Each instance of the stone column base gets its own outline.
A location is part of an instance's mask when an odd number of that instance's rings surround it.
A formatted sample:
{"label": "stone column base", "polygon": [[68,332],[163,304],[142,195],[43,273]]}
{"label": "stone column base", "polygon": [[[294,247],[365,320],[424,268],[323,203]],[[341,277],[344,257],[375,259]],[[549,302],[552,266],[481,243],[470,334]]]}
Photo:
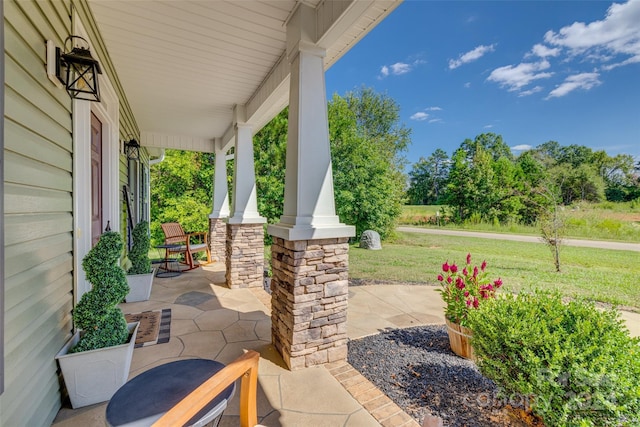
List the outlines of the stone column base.
{"label": "stone column base", "polygon": [[316,240],[288,241],[274,236],[272,247],[272,341],[291,370],[327,363],[347,360],[347,340],[348,260],[348,238],[340,238]]}
{"label": "stone column base", "polygon": [[264,231],[263,224],[226,224],[226,282],[229,287],[233,289],[239,288],[262,287],[264,282]]}
{"label": "stone column base", "polygon": [[209,218],[209,243],[212,261],[217,262],[221,262],[226,260],[226,247],[227,229],[226,218]]}

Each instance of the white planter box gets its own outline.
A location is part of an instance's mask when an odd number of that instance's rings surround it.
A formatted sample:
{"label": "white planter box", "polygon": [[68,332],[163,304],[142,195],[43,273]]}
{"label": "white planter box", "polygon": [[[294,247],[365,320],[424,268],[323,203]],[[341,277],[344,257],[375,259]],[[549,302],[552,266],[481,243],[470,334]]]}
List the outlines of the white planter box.
{"label": "white planter box", "polygon": [[153,280],[156,272],[156,268],[154,268],[151,273],[131,275],[126,275],[127,280],[130,290],[125,299],[128,304],[130,302],[147,301],[150,297]]}
{"label": "white planter box", "polygon": [[55,357],[59,363],[70,398],[72,407],[77,408],[110,400],[114,393],[127,381],[128,377],[139,323],[128,323],[129,334],[132,334],[128,342],[124,344],[100,349],[68,354],[68,351],[80,340],[80,332],[76,332]]}

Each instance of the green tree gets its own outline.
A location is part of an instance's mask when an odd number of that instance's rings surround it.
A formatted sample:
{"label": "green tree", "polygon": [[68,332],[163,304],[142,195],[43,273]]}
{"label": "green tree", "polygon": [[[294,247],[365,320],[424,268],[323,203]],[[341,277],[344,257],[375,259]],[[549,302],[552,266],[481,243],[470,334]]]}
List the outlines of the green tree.
{"label": "green tree", "polygon": [[[377,230],[384,238],[392,232],[404,201],[404,177],[401,171],[404,164],[401,155],[409,142],[409,131],[399,124],[399,112],[397,104],[390,98],[376,93],[370,89],[363,89],[357,92],[351,92],[342,97],[335,95],[328,106],[329,127],[334,181],[334,192],[337,212],[342,222],[356,226],[357,236],[367,229]],[[287,109],[276,117],[254,136],[255,163],[258,205],[259,211],[271,223],[278,222],[283,211],[287,126]]]}
{"label": "green tree", "polygon": [[176,150],[166,150],[165,160],[151,167],[151,221],[150,225],[153,244],[157,245],[164,241],[164,236],[161,229],[161,224],[167,222],[179,222],[186,231],[208,231],[208,217],[212,207],[212,193],[214,158],[214,154]]}
{"label": "green tree", "polygon": [[519,211],[524,207],[519,189],[523,186],[519,183],[522,175],[511,159],[510,151],[500,136],[489,134],[477,136],[474,143],[467,138],[454,154],[450,168],[445,201],[453,209],[452,216],[457,222],[470,221],[474,222],[485,221],[499,222],[516,221],[520,218]]}
{"label": "green tree", "polygon": [[483,133],[475,137],[473,141],[469,139],[465,139],[459,148],[465,151],[469,160],[473,159],[477,151],[480,149],[490,154],[494,161],[502,157],[506,157],[507,159],[512,160],[513,156],[509,147],[503,140],[501,135],[499,135],[492,133]]}
{"label": "green tree", "polygon": [[520,155],[516,161],[516,165],[520,176],[519,181],[522,205],[519,213],[522,222],[529,225],[533,224],[537,221],[541,214],[545,213],[550,203],[550,199],[543,196],[544,190],[547,186],[548,174],[543,163],[536,158],[536,154],[530,151],[526,151]]}
{"label": "green tree", "polygon": [[538,146],[530,151],[531,155],[537,160],[539,161],[548,168],[553,166],[557,164],[560,158],[561,154],[561,147],[559,143],[555,141],[548,141]]}
{"label": "green tree", "polygon": [[399,106],[389,97],[376,93],[371,89],[365,88],[358,91],[348,93],[343,97],[334,95],[328,106],[330,138],[333,168],[336,208],[342,221],[356,226],[356,238],[367,229],[376,230],[384,239],[393,232],[404,201],[404,176],[402,172],[404,161],[402,155],[410,141],[409,136],[410,131],[399,123]]}
{"label": "green tree", "polygon": [[568,167],[565,163],[552,168],[549,172],[556,186],[559,187],[563,204],[568,205],[577,201],[581,201],[598,202],[604,200],[604,182],[595,169],[593,165],[587,164],[583,164],[575,168]]}
{"label": "green tree", "polygon": [[491,196],[491,207],[489,213],[490,218],[501,223],[515,222],[519,222],[521,218],[520,213],[524,207],[523,199],[523,190],[522,177],[516,164],[511,160],[504,156],[497,159],[492,162],[493,176],[493,180],[492,184],[493,192]]}
{"label": "green tree", "polygon": [[258,209],[261,215],[265,217],[270,224],[278,222],[283,213],[286,154],[288,119],[288,108],[286,108],[273,119],[255,135],[253,139]]}
{"label": "green tree", "polygon": [[574,144],[567,146],[562,146],[560,149],[560,156],[557,163],[564,164],[568,164],[575,168],[585,164],[591,164],[593,159],[593,152],[591,148],[584,146]]}
{"label": "green tree", "polygon": [[409,173],[410,181],[409,188],[407,192],[410,204],[438,204],[445,188],[449,170],[449,158],[445,151],[441,149],[437,149],[426,159],[421,157],[418,162],[413,165],[412,169]]}

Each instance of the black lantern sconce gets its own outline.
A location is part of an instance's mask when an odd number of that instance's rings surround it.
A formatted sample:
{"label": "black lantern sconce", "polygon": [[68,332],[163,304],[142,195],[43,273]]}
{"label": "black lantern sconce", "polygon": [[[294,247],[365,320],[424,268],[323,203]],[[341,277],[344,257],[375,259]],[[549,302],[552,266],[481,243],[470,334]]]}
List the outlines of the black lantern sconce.
{"label": "black lantern sconce", "polygon": [[139,152],[140,146],[136,139],[132,139],[124,142],[124,150],[128,160],[140,161],[140,150]]}
{"label": "black lantern sconce", "polygon": [[[87,41],[83,37],[72,35],[65,40],[65,52],[63,53],[60,48],[55,47],[55,58],[48,57],[55,61],[55,75],[65,87],[67,91],[72,98],[96,102],[100,102],[100,98],[98,80],[98,74],[102,74],[101,68],[98,61],[92,57]],[[73,44],[74,40],[82,40],[87,47],[76,46],[67,52],[67,44]],[[48,51],[53,47],[53,42],[48,42]]]}

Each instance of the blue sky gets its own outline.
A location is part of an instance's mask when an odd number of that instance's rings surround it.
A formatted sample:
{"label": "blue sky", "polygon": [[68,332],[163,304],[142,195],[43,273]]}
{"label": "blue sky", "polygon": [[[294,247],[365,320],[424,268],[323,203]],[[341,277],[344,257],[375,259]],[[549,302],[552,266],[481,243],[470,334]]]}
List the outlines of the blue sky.
{"label": "blue sky", "polygon": [[487,132],[499,133],[514,152],[552,140],[564,145],[577,144],[607,151],[609,155],[630,154],[640,160],[640,0],[617,3],[600,1],[428,1],[406,0],[326,73],[328,97],[366,86],[391,97],[400,105],[402,122],[412,130],[412,143],[406,156],[411,164],[440,148],[451,154],[463,140]]}

